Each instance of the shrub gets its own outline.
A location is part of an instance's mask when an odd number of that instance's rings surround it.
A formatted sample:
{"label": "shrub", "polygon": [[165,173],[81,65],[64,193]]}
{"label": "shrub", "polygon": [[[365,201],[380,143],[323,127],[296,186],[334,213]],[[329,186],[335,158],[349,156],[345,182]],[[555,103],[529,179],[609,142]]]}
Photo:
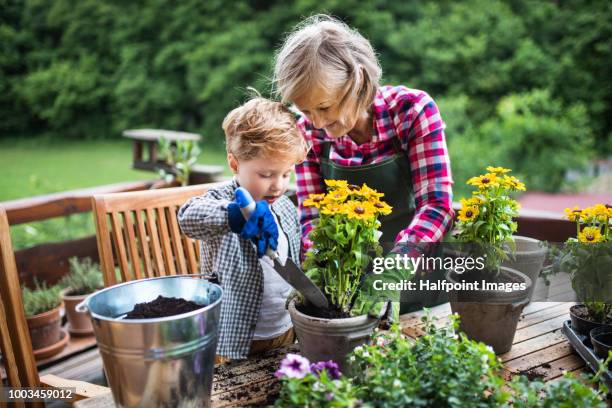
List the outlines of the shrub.
{"label": "shrub", "polygon": [[70,270],[69,274],[65,275],[60,282],[61,286],[72,289],[70,291],[70,295],[83,295],[91,293],[100,288],[103,287],[102,274],[99,266],[97,263],[93,263],[90,258],[85,258],[81,260],[76,257],[69,258]]}
{"label": "shrub", "polygon": [[22,297],[25,313],[27,317],[32,316],[49,311],[61,305],[61,299],[59,294],[60,286],[55,286],[47,287],[47,283],[39,284],[37,281],[34,290],[26,287],[22,287]]}

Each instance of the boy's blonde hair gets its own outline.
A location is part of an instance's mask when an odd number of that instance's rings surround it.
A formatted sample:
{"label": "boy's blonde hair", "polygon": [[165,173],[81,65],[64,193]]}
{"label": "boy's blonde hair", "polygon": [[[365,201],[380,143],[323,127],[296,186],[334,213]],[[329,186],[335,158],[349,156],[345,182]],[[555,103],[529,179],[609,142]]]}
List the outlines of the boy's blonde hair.
{"label": "boy's blonde hair", "polygon": [[249,160],[261,155],[272,158],[277,157],[287,157],[294,158],[296,163],[303,161],[307,152],[307,144],[296,125],[294,114],[283,104],[257,96],[251,99],[241,106],[232,110],[225,118],[222,125],[226,138],[226,144],[227,154],[231,153],[239,160]]}
{"label": "boy's blonde hair", "polygon": [[319,87],[337,89],[341,94],[340,110],[353,116],[358,115],[362,116],[368,113],[378,89],[382,71],[371,43],[358,32],[339,20],[326,15],[315,15],[303,21],[290,33],[281,49],[277,53],[273,80],[276,92],[284,103],[292,101],[304,95],[314,87]]}

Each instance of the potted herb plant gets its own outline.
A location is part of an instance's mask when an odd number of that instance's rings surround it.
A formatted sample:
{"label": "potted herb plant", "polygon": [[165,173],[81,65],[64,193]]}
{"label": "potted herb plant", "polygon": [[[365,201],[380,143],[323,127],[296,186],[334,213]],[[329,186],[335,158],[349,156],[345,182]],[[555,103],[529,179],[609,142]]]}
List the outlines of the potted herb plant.
{"label": "potted herb plant", "polygon": [[61,304],[61,300],[58,286],[48,287],[45,282],[41,285],[37,281],[34,290],[26,287],[22,287],[22,296],[26,318],[34,352],[35,358],[40,359],[52,356],[62,350],[68,340],[69,335],[61,330],[61,318],[60,314]]}
{"label": "potted herb plant", "polygon": [[509,248],[513,247],[513,234],[518,227],[514,219],[518,214],[518,203],[510,197],[510,193],[525,189],[524,185],[516,177],[508,175],[511,170],[498,167],[487,167],[488,173],[469,179],[467,183],[476,187],[471,198],[461,200],[462,206],[458,215],[457,230],[453,237],[463,255],[482,260],[482,267],[469,270],[462,273],[456,270],[449,270],[446,277],[453,287],[449,295],[452,310],[461,316],[461,328],[470,338],[491,345],[497,354],[510,351],[519,318],[523,308],[528,303],[532,280],[524,274],[514,269],[502,266],[502,262],[509,259]]}
{"label": "potted herb plant", "polygon": [[62,278],[59,284],[65,288],[61,292],[61,297],[64,303],[70,333],[77,335],[87,335],[93,333],[93,329],[90,318],[84,313],[80,313],[75,310],[76,306],[80,303],[90,294],[103,287],[102,273],[98,264],[92,262],[91,258],[85,258],[80,260],[76,257],[69,258],[70,269],[69,273]]}
{"label": "potted herb plant", "polygon": [[[313,243],[312,249],[307,253],[304,268],[306,274],[320,287],[327,297],[330,305],[329,310],[321,310],[294,299],[289,302],[288,308],[299,342],[302,354],[314,361],[335,359],[344,370],[346,355],[356,346],[365,342],[377,325],[385,303],[376,301],[370,285],[364,283],[367,277],[373,274],[367,269],[373,256],[381,256],[382,250],[379,241],[381,224],[377,217],[391,213],[391,207],[382,200],[383,195],[363,184],[362,186],[349,185],[343,180],[325,180],[328,190],[326,194],[311,195],[304,205],[316,207],[319,211],[319,217],[309,237]],[[382,274],[376,275],[377,279],[408,279],[412,276],[400,277]]]}
{"label": "potted herb plant", "polygon": [[597,204],[581,210],[577,207],[565,210],[566,218],[576,223],[576,237],[569,238],[559,252],[559,257],[554,267],[555,272],[564,271],[569,273],[572,287],[581,303],[570,308],[570,313],[572,328],[587,336],[592,329],[602,326],[612,326],[612,230],[609,225],[612,218],[612,208],[602,204]]}

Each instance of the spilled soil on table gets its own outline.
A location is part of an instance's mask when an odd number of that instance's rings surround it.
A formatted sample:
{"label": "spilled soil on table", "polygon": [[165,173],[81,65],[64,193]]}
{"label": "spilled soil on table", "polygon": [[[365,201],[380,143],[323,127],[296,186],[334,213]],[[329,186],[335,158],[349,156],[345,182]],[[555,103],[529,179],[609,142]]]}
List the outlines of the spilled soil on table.
{"label": "spilled soil on table", "polygon": [[182,298],[170,298],[159,295],[155,300],[148,302],[136,304],[132,311],[128,312],[124,319],[147,319],[172,316],[193,311],[204,307],[206,305],[201,305],[194,302],[186,300]]}

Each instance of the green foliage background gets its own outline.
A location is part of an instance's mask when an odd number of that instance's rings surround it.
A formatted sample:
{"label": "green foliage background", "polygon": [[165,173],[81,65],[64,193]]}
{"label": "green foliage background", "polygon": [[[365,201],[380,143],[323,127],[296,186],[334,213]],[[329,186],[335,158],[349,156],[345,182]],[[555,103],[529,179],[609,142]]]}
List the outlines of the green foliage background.
{"label": "green foliage background", "polygon": [[284,34],[305,16],[324,11],[342,18],[369,38],[379,54],[384,71],[384,83],[399,84],[428,91],[441,106],[458,185],[488,163],[511,166],[530,189],[556,190],[562,187],[565,169],[582,167],[593,155],[611,154],[612,96],[612,3],[592,0],[558,1],[416,1],[298,0],[289,5],[280,1],[229,2],[217,0],[187,0],[172,2],[159,0],[113,1],[85,0],[0,0],[0,137],[117,138],[125,128],[154,127],[202,132],[205,144],[223,145],[220,123],[227,112],[245,98],[247,85],[268,93],[273,52],[282,42]]}

